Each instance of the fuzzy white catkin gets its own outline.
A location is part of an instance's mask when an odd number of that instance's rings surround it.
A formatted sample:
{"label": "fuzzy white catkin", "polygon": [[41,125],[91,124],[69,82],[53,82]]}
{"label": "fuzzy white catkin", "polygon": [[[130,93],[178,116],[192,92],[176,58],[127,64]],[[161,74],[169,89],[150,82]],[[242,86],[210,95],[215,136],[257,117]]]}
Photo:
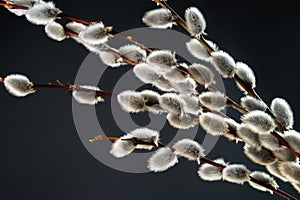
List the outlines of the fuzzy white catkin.
{"label": "fuzzy white catkin", "polygon": [[132,45],[132,44],[130,45],[126,45],[119,48],[119,53],[123,56],[134,62],[139,63],[145,61],[146,59],[147,54],[145,50],[136,45]]}
{"label": "fuzzy white catkin", "polygon": [[250,96],[246,96],[241,98],[241,106],[248,111],[252,111],[257,110],[266,111],[267,109],[267,105],[262,101]]}
{"label": "fuzzy white catkin", "polygon": [[280,162],[275,162],[271,164],[265,166],[268,171],[271,174],[282,180],[282,181],[286,182],[289,180],[280,172],[279,168],[280,164]]}
{"label": "fuzzy white catkin", "polygon": [[204,156],[204,150],[202,146],[198,143],[197,142],[190,139],[183,139],[177,142],[173,145],[173,149],[175,149],[175,153],[180,156],[192,161],[197,161],[199,165],[200,161],[200,158]]}
{"label": "fuzzy white catkin", "polygon": [[15,96],[18,97],[24,97],[30,94],[35,92],[35,89],[33,88],[33,84],[26,76],[17,74],[11,74],[4,78],[4,85],[6,89],[10,94]]}
{"label": "fuzzy white catkin", "polygon": [[[11,3],[15,5],[22,6],[29,8],[30,8],[38,1],[34,0],[10,0]],[[22,16],[26,14],[27,10],[21,9],[7,9],[11,12],[18,16]]]}
{"label": "fuzzy white catkin", "polygon": [[224,94],[223,94],[220,92],[204,92],[199,95],[199,97],[200,103],[204,106],[212,110],[218,111],[222,109],[227,105],[226,103],[227,99]]}
{"label": "fuzzy white catkin", "polygon": [[106,65],[114,68],[115,67],[121,67],[119,66],[124,65],[127,63],[123,63],[120,59],[119,60],[117,56],[109,52],[105,51],[101,51],[97,53],[99,53],[99,56],[102,62]]}
{"label": "fuzzy white catkin", "polygon": [[171,67],[170,69],[163,73],[163,76],[168,80],[171,82],[176,82],[185,80],[185,77],[177,67]]}
{"label": "fuzzy white catkin", "polygon": [[254,131],[259,133],[270,132],[274,130],[275,126],[274,120],[273,120],[271,116],[266,113],[265,112],[256,110],[257,111],[252,111],[241,117],[242,122],[250,126]]}
{"label": "fuzzy white catkin", "polygon": [[148,26],[154,28],[158,28],[163,29],[170,28],[175,24],[173,16],[171,12],[167,9],[163,8],[158,8],[160,9],[156,9],[148,11],[147,11],[142,19],[143,23],[144,23]]}
{"label": "fuzzy white catkin", "polygon": [[158,131],[153,130],[146,128],[139,128],[130,132],[129,135],[130,135],[134,138],[138,138],[137,139],[146,143],[150,143],[150,145],[146,144],[137,144],[136,149],[142,149],[151,150],[153,147],[152,143],[155,143],[153,144],[157,145],[159,139],[159,135],[160,135]]}
{"label": "fuzzy white catkin", "polygon": [[209,113],[203,113],[199,118],[201,127],[208,133],[215,136],[219,136],[224,134],[224,132],[228,131],[228,126],[223,117],[220,116],[216,114],[208,112]]}
{"label": "fuzzy white catkin", "polygon": [[283,146],[283,147],[280,148],[273,151],[273,153],[277,159],[278,160],[282,162],[289,162],[287,161],[294,162],[298,162],[299,160],[296,155],[293,154],[288,148]]}
{"label": "fuzzy white catkin", "polygon": [[168,70],[174,65],[175,65],[177,61],[175,57],[175,54],[168,50],[158,50],[151,52],[146,59],[147,63],[151,64],[156,67],[156,66],[161,70],[163,71]]}
{"label": "fuzzy white catkin", "polygon": [[263,147],[268,148],[266,149],[272,150],[272,151],[277,149],[281,147],[281,145],[278,140],[278,139],[274,137],[274,136],[269,133],[264,133],[266,134],[261,134],[259,135],[260,141]]}
{"label": "fuzzy white catkin", "polygon": [[191,34],[192,35],[194,36],[203,34],[206,28],[206,23],[205,19],[203,15],[199,10],[198,8],[194,7],[189,7],[191,8],[186,9],[185,14],[185,18],[187,26]]}
{"label": "fuzzy white catkin", "polygon": [[[126,156],[133,152],[134,151],[136,146],[135,145],[133,141],[134,140],[130,140],[131,136],[125,135],[113,143],[110,152],[110,154],[117,158],[121,158]],[[128,140],[122,140],[124,139],[130,139]]]}
{"label": "fuzzy white catkin", "polygon": [[291,131],[286,131],[284,135],[283,136],[283,137],[291,147],[292,148],[298,153],[300,153],[300,133],[294,130],[289,130]]}
{"label": "fuzzy white catkin", "polygon": [[137,78],[138,78],[143,82],[147,84],[152,84],[156,81],[162,76],[152,65],[144,63],[139,63],[141,64],[137,64],[133,69],[133,72]]}
{"label": "fuzzy white catkin", "polygon": [[[196,39],[191,39],[190,41],[186,42],[186,46],[190,54],[196,58],[201,60],[208,61],[211,59],[210,55],[205,47]],[[218,49],[216,45],[212,42],[207,40],[206,41],[210,47],[211,47],[216,51]]]}
{"label": "fuzzy white catkin", "polygon": [[106,42],[107,42],[108,38],[107,30],[102,22],[98,22],[100,23],[93,24],[89,26],[85,29],[83,30],[79,33],[79,37],[82,41],[92,45],[102,44]]}
{"label": "fuzzy white catkin", "polygon": [[299,163],[293,162],[283,162],[279,165],[279,169],[282,174],[290,181],[293,183],[300,184],[300,167]]}
{"label": "fuzzy white catkin", "polygon": [[183,113],[184,113],[184,103],[182,99],[176,94],[172,93],[166,93],[162,95],[161,94],[159,101],[160,105],[166,112],[179,115]]}
{"label": "fuzzy white catkin", "polygon": [[244,152],[246,156],[254,162],[261,165],[267,165],[271,164],[276,161],[276,158],[272,151],[269,150],[262,147],[263,148],[259,148],[259,149],[246,144],[244,147]]}
{"label": "fuzzy white catkin", "polygon": [[57,8],[56,8],[54,3],[52,2],[43,2],[39,3],[34,4],[34,6],[27,11],[25,15],[28,21],[29,21],[34,24],[39,25],[45,25],[55,20],[56,18],[61,12],[62,11]]}
{"label": "fuzzy white catkin", "polygon": [[[222,179],[222,170],[218,168],[207,163],[205,163],[201,165],[198,171],[198,174],[201,179],[207,181],[217,181]],[[214,160],[214,162],[222,165],[225,166],[227,165],[224,160],[225,159],[222,158]]]}
{"label": "fuzzy white catkin", "polygon": [[72,22],[74,21],[67,23],[66,26],[67,28],[76,33],[79,33],[87,28],[87,26],[83,24],[76,22]]}
{"label": "fuzzy white catkin", "polygon": [[212,64],[221,75],[225,78],[231,78],[234,76],[237,66],[236,68],[236,64],[233,58],[227,53],[223,51],[216,51],[211,53],[211,62]]}
{"label": "fuzzy white catkin", "polygon": [[[256,86],[256,79],[253,71],[249,66],[244,63],[240,62],[237,62],[236,65],[237,68],[235,73],[243,82],[248,88],[255,88]],[[243,91],[245,91],[244,88],[242,88],[237,82],[238,87]]]}
{"label": "fuzzy white catkin", "polygon": [[175,83],[172,83],[172,86],[176,89],[178,93],[183,94],[194,94],[196,93],[196,89],[197,85],[195,81],[192,78],[188,77],[183,80],[184,81],[179,81]]}
{"label": "fuzzy white catkin", "polygon": [[176,154],[168,147],[165,147],[158,150],[152,155],[148,161],[148,168],[150,171],[157,172],[161,172],[166,170],[175,165],[178,161]]}
{"label": "fuzzy white catkin", "polygon": [[179,94],[179,97],[183,100],[184,104],[184,109],[186,113],[189,113],[194,115],[198,115],[201,110],[201,108],[198,97],[189,95],[181,94]]}
{"label": "fuzzy white catkin", "polygon": [[236,132],[237,128],[239,125],[240,124],[235,121],[235,120],[227,118],[224,118],[225,123],[227,124],[228,130],[229,131],[224,132],[224,135],[223,136],[227,138],[230,141],[235,140],[237,144],[239,140],[240,142],[240,140],[237,136]]}
{"label": "fuzzy white catkin", "polygon": [[259,134],[253,131],[249,126],[245,124],[241,124],[237,129],[237,135],[247,144],[253,147],[255,147],[257,148],[261,146],[260,137],[259,139]]}
{"label": "fuzzy white catkin", "polygon": [[161,76],[162,77],[160,77],[156,80],[154,80],[156,81],[152,84],[160,90],[166,92],[173,92],[177,91],[173,86],[168,80]]}
{"label": "fuzzy white catkin", "polygon": [[294,121],[293,112],[289,104],[284,99],[280,98],[274,98],[271,104],[271,109],[275,116],[277,121],[278,122],[283,126],[288,129],[290,129],[293,127]]}
{"label": "fuzzy white catkin", "polygon": [[48,23],[45,27],[45,31],[48,37],[52,39],[57,41],[61,41],[65,39],[67,37],[65,33],[65,31],[62,25],[56,22],[52,22]]}
{"label": "fuzzy white catkin", "polygon": [[188,70],[194,80],[198,82],[199,84],[204,86],[206,87],[214,83],[214,72],[213,74],[212,70],[205,66],[200,64],[194,64],[190,66],[189,66]]}
{"label": "fuzzy white catkin", "polygon": [[104,99],[99,96],[98,97],[96,93],[97,91],[101,91],[100,89],[96,87],[83,85],[84,86],[79,85],[81,86],[76,86],[73,91],[72,94],[74,98],[78,103],[90,105],[94,105],[98,103],[99,102],[104,102]]}
{"label": "fuzzy white catkin", "polygon": [[169,113],[167,116],[167,119],[171,126],[178,129],[188,129],[193,127],[199,124],[199,117],[194,115],[185,114],[183,115],[173,114]]}
{"label": "fuzzy white catkin", "polygon": [[242,184],[250,180],[250,174],[251,172],[243,165],[237,164],[233,164],[225,167],[222,172],[223,178],[223,180],[227,180],[226,181],[238,184]]}
{"label": "fuzzy white catkin", "polygon": [[145,110],[145,105],[143,97],[137,92],[128,90],[126,91],[124,91],[119,94],[118,94],[117,98],[119,103],[121,107],[124,111],[134,113],[141,112]]}
{"label": "fuzzy white catkin", "polygon": [[[257,180],[261,183],[265,184],[274,188],[274,189],[278,189],[279,187],[275,180],[271,176],[264,172],[256,171],[255,171],[250,174],[251,177]],[[249,181],[250,186],[251,186],[256,189],[266,192],[267,191],[273,194],[273,191],[266,188],[262,186],[251,181]]]}

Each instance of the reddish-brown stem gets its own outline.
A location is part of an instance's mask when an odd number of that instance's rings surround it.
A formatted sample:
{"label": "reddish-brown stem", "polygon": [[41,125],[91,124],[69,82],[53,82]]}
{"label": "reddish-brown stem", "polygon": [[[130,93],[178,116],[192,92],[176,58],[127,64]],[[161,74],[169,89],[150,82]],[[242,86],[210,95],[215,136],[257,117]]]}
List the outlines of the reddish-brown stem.
{"label": "reddish-brown stem", "polygon": [[122,55],[116,51],[110,48],[110,49],[105,50],[105,51],[114,55],[117,57],[122,59],[122,61],[132,66],[133,67],[135,67],[138,63],[135,62]]}
{"label": "reddish-brown stem", "polygon": [[8,9],[16,9],[27,10],[30,8],[23,6],[16,5],[9,3],[11,2],[6,2],[8,3],[0,3],[0,6],[4,7]]}
{"label": "reddish-brown stem", "polygon": [[109,137],[100,135],[94,138],[89,140],[89,142],[93,143],[97,141],[102,141],[106,140],[111,141],[115,141],[119,139],[118,137]]}
{"label": "reddish-brown stem", "polygon": [[65,34],[68,36],[78,38],[78,33],[75,32],[66,27],[64,27]]}

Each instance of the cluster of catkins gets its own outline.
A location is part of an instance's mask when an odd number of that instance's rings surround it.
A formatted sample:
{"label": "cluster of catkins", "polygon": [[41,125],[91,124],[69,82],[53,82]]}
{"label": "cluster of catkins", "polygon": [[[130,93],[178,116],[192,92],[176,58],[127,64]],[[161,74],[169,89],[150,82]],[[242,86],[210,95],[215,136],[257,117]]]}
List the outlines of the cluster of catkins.
{"label": "cluster of catkins", "polygon": [[[59,41],[70,38],[85,46],[89,50],[97,54],[105,64],[115,68],[129,63],[134,66],[133,73],[144,83],[154,85],[161,93],[149,90],[139,91],[125,91],[117,95],[118,101],[124,111],[134,113],[147,111],[157,114],[166,114],[167,119],[171,126],[181,129],[188,129],[200,124],[206,132],[215,136],[224,136],[231,140],[241,141],[245,143],[244,154],[254,162],[265,166],[270,173],[284,181],[289,182],[300,192],[300,167],[299,163],[300,147],[300,134],[293,129],[293,113],[286,100],[279,98],[274,99],[269,108],[255,93],[256,81],[252,68],[241,62],[237,62],[227,53],[218,49],[214,43],[204,39],[206,23],[202,13],[195,7],[188,8],[185,13],[185,21],[165,7],[146,12],[143,18],[144,23],[153,28],[170,28],[175,24],[183,21],[192,39],[186,43],[187,50],[195,57],[212,65],[225,78],[231,78],[235,80],[238,86],[245,94],[241,99],[240,106],[243,111],[240,124],[221,112],[227,106],[231,106],[226,95],[216,89],[213,71],[209,67],[197,63],[191,64],[178,62],[175,53],[169,50],[148,50],[137,44],[130,44],[117,48],[113,48],[108,45],[109,40],[115,33],[112,27],[107,27],[101,22],[89,22],[65,15],[61,10],[55,7],[54,3],[37,0],[12,0],[7,2],[6,8],[18,16],[24,15],[32,23],[38,25],[45,25],[45,33],[52,39]],[[171,147],[159,144],[159,132],[143,128],[133,131],[115,141],[110,152],[113,156],[120,158],[128,155],[136,149],[145,149],[149,150],[155,147],[160,147],[149,160],[148,166],[151,171],[158,172],[164,171],[177,163],[179,156],[201,163],[204,157],[203,148],[195,141],[188,139],[180,140]],[[239,184],[249,182],[251,186],[264,191],[273,191],[255,183],[254,179],[275,189],[278,187],[274,179],[264,172],[250,172],[244,165],[233,165],[225,163],[223,159],[218,159],[213,162],[220,167],[205,163],[200,166],[198,173],[203,180],[214,181],[222,179]],[[39,86],[31,82],[26,76],[14,74],[3,78],[4,87],[12,94],[19,97],[23,97],[36,91]],[[98,87],[73,85],[67,86],[60,86],[72,92],[74,98],[80,103],[92,105],[105,100],[101,97],[101,91]],[[64,26],[57,22],[61,18],[66,18],[72,20]],[[204,87],[205,91],[200,94],[197,90],[198,85]],[[164,4],[165,2],[155,1]]]}

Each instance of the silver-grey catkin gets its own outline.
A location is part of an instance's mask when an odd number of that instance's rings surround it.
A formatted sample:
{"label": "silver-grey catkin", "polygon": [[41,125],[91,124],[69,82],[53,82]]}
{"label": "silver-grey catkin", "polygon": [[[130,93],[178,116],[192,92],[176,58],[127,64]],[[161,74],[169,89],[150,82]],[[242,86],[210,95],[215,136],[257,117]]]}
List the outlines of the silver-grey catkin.
{"label": "silver-grey catkin", "polygon": [[219,50],[211,53],[211,62],[212,64],[221,75],[225,78],[232,78],[234,75],[237,69],[236,64],[233,58],[227,53],[223,51]]}
{"label": "silver-grey catkin", "polygon": [[160,9],[156,9],[148,11],[147,11],[142,19],[143,23],[144,23],[148,26],[154,28],[158,28],[163,29],[170,28],[175,24],[174,18],[171,12],[167,9],[163,8],[158,8]]}
{"label": "silver-grey catkin", "polygon": [[265,111],[267,110],[267,106],[263,101],[259,100],[256,98],[250,96],[246,96],[241,98],[241,106],[245,109],[250,112],[251,111],[258,110]]}
{"label": "silver-grey catkin", "polygon": [[161,94],[159,101],[160,105],[166,112],[171,113],[177,115],[183,114],[184,112],[184,103],[183,101],[177,94],[173,93],[166,93],[162,95]]}
{"label": "silver-grey catkin", "polygon": [[290,181],[293,183],[298,184],[300,184],[300,167],[299,163],[293,162],[282,162],[281,164],[280,162],[279,168],[280,172]]}
{"label": "silver-grey catkin", "polygon": [[261,133],[266,132],[270,132],[275,129],[275,124],[273,118],[269,115],[266,113],[262,111],[256,110],[257,111],[252,111],[246,114],[241,118],[242,122],[248,125],[256,132]]}
{"label": "silver-grey catkin", "polygon": [[200,124],[203,129],[208,133],[215,136],[219,136],[224,134],[224,132],[228,131],[228,126],[223,117],[220,116],[216,114],[208,112],[209,113],[204,113],[200,115]]}
{"label": "silver-grey catkin", "polygon": [[204,150],[202,146],[200,144],[193,140],[189,139],[183,139],[177,142],[173,145],[173,149],[175,149],[175,153],[180,156],[183,157],[188,158],[186,159],[193,161],[198,161],[196,162],[200,163],[200,158],[204,156]]}
{"label": "silver-grey catkin", "polygon": [[238,184],[242,184],[250,180],[250,173],[251,173],[246,167],[246,166],[238,164],[233,164],[225,167],[222,172],[223,178],[223,180],[227,180],[226,181]]}
{"label": "silver-grey catkin", "polygon": [[168,147],[164,147],[159,149],[152,155],[148,161],[148,168],[150,171],[157,172],[162,172],[174,166],[178,161],[176,154],[173,151],[173,150]]}
{"label": "silver-grey catkin", "polygon": [[237,127],[237,134],[246,144],[257,148],[261,146],[261,143],[259,138],[259,134],[253,131],[249,126],[245,124],[241,124],[241,125]]}
{"label": "silver-grey catkin", "polygon": [[194,36],[203,34],[206,28],[206,23],[205,19],[203,15],[199,10],[198,8],[194,7],[189,7],[191,8],[186,9],[185,14],[185,18],[187,26],[191,34],[192,35]]}
{"label": "silver-grey catkin", "polygon": [[227,103],[227,99],[224,94],[223,94],[220,92],[204,92],[199,95],[199,97],[200,103],[204,106],[212,110],[218,111],[226,107]]}
{"label": "silver-grey catkin", "polygon": [[[248,88],[255,88],[256,86],[256,79],[253,71],[249,66],[244,63],[240,62],[237,62],[236,65],[237,68],[235,73],[243,82],[247,87]],[[246,92],[244,88],[242,87],[237,83],[238,87],[243,91]]]}
{"label": "silver-grey catkin", "polygon": [[182,115],[169,113],[167,116],[167,119],[170,125],[175,128],[180,129],[188,129],[193,127],[199,124],[199,117],[195,115],[190,114],[186,114]]}
{"label": "silver-grey catkin", "polygon": [[[218,168],[207,163],[203,163],[199,168],[198,172],[198,176],[202,179],[206,181],[217,181],[222,179],[222,170]],[[223,158],[218,158],[220,159],[215,159],[214,162],[222,165],[225,166],[227,165],[224,160]]]}
{"label": "silver-grey catkin", "polygon": [[264,148],[265,147],[259,148],[259,149],[246,144],[244,147],[244,152],[246,156],[254,162],[261,165],[267,165],[271,164],[276,161],[276,158],[272,151],[269,150]]}
{"label": "silver-grey catkin", "polygon": [[277,123],[278,122],[284,127],[288,129],[290,129],[293,127],[294,121],[293,112],[289,104],[284,99],[280,98],[274,98],[271,104],[271,109],[274,114],[276,118]]}
{"label": "silver-grey catkin", "polygon": [[212,70],[205,66],[200,64],[194,64],[189,66],[188,70],[191,75],[192,78],[201,85],[207,87],[212,84],[215,83],[214,78],[214,74]]}
{"label": "silver-grey catkin", "polygon": [[124,111],[129,112],[135,113],[144,111],[145,109],[145,105],[143,97],[137,92],[128,90],[126,91],[124,91],[119,94],[118,94],[117,98],[119,103],[121,107]]}
{"label": "silver-grey catkin", "polygon": [[[259,182],[264,184],[270,186],[275,189],[278,189],[279,187],[275,180],[271,176],[264,172],[259,171],[255,171],[250,174],[251,177],[259,181]],[[267,191],[273,194],[273,191],[268,189],[267,188],[260,185],[251,181],[249,181],[250,186],[251,186],[256,189],[266,192]]]}

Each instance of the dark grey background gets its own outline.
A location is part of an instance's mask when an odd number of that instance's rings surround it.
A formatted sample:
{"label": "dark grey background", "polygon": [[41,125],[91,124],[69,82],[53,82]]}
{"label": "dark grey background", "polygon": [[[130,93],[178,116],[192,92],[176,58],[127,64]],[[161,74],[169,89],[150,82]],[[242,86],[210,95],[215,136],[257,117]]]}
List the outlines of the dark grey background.
{"label": "dark grey background", "polygon": [[[49,91],[43,90],[34,95],[21,99],[10,96],[1,85],[0,96],[1,135],[0,144],[0,199],[7,199],[121,199],[188,199],[192,198],[207,199],[281,199],[280,197],[257,191],[247,185],[241,186],[223,182],[203,182],[196,175],[197,166],[193,163],[181,160],[180,164],[165,173],[157,174],[129,174],[113,170],[103,165],[91,156],[82,144],[76,132],[72,117],[71,96],[61,91]],[[299,129],[298,116],[300,112],[299,99],[299,79],[300,23],[299,7],[296,1],[284,1],[279,3],[271,1],[225,1],[219,2],[206,0],[192,1],[168,1],[181,15],[187,6],[194,5],[199,7],[206,16],[208,38],[213,40],[223,49],[227,51],[236,59],[248,63],[255,71],[258,82],[257,90],[268,104],[271,99],[278,96],[286,98],[294,110],[296,120],[295,129]],[[18,18],[1,7],[0,16],[1,55],[0,60],[1,77],[14,72],[28,75],[33,81],[42,83],[53,82],[57,79],[67,82],[73,82],[78,68],[89,52],[71,40],[60,43],[52,41],[45,36],[43,28],[30,24],[23,18]],[[87,19],[102,19],[106,25],[113,25],[119,30],[123,31],[143,26],[141,19],[145,11],[156,7],[150,0],[111,1],[76,1],[66,0],[55,2],[64,12]],[[216,148],[207,156],[211,158],[224,157],[229,162],[246,164],[251,170],[264,169],[243,157],[242,145],[220,139]],[[118,134],[118,128],[110,119],[110,108],[108,103],[97,105],[100,123],[104,126],[107,133]],[[103,90],[110,91],[116,78],[131,68],[127,67],[119,70],[109,71],[99,84]],[[228,94],[237,100],[241,94],[231,81],[225,81]],[[296,196],[296,191],[289,185],[278,181],[281,188]],[[238,117],[234,111],[229,113]]]}

